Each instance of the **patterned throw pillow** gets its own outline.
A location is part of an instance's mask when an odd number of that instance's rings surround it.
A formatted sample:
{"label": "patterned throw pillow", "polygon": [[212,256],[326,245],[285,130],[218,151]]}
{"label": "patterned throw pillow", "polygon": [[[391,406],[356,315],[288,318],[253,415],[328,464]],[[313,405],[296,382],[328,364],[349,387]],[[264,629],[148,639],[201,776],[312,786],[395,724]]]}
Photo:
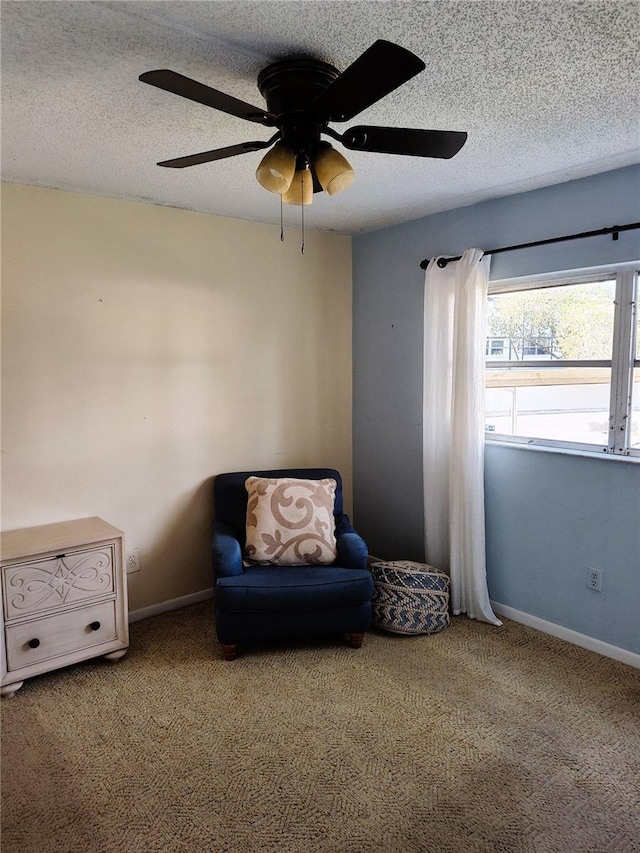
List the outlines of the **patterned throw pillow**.
{"label": "patterned throw pillow", "polygon": [[290,478],[261,478],[253,476],[244,481],[248,496],[246,524],[246,557],[254,563],[287,565],[332,564],[337,556],[335,533],[334,507],[336,484],[334,479],[309,480]]}

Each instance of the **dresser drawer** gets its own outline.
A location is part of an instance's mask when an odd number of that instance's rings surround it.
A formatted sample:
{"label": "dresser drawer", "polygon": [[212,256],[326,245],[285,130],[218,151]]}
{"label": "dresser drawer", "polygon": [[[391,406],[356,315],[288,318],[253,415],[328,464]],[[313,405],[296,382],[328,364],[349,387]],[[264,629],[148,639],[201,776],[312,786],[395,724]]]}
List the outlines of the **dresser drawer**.
{"label": "dresser drawer", "polygon": [[9,620],[42,612],[64,608],[114,591],[114,546],[110,544],[101,547],[97,546],[90,549],[82,549],[27,562],[16,563],[3,567],[3,606],[5,618]]}
{"label": "dresser drawer", "polygon": [[110,600],[98,604],[67,611],[63,613],[5,627],[7,661],[8,671],[16,670],[52,658],[82,650],[117,639],[116,624],[115,601]]}

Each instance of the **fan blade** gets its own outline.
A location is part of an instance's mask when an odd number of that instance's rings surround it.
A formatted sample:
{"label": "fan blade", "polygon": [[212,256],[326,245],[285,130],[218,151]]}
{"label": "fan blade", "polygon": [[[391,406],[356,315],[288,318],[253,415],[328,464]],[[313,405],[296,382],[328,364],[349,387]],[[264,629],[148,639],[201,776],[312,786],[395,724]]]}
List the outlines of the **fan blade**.
{"label": "fan blade", "polygon": [[247,142],[186,156],[164,161],[157,163],[158,166],[173,168],[183,168],[226,158],[266,148],[273,144],[273,139],[266,141],[255,141]]}
{"label": "fan blade", "polygon": [[444,131],[368,126],[356,126],[347,130],[341,137],[342,144],[350,150],[449,159],[459,152],[467,140],[467,132]]}
{"label": "fan blade", "polygon": [[162,69],[145,72],[139,76],[139,80],[161,89],[243,119],[269,126],[274,126],[273,117],[265,111],[168,69]]}
{"label": "fan blade", "polygon": [[378,40],[371,46],[331,84],[313,103],[313,109],[328,120],[335,121],[344,121],[349,120],[423,70],[426,66],[418,57],[406,49],[385,40]]}

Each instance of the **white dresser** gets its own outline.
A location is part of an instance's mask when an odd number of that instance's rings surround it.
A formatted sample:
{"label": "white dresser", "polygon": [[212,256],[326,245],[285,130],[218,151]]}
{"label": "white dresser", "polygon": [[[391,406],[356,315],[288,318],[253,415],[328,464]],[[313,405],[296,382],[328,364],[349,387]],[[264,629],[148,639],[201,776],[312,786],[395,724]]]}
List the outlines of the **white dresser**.
{"label": "white dresser", "polygon": [[93,517],[0,533],[0,544],[2,599],[0,640],[2,644],[0,694],[11,695],[22,686],[24,679],[96,656],[103,656],[113,661],[123,656],[128,648],[128,615],[123,532],[97,517]]}

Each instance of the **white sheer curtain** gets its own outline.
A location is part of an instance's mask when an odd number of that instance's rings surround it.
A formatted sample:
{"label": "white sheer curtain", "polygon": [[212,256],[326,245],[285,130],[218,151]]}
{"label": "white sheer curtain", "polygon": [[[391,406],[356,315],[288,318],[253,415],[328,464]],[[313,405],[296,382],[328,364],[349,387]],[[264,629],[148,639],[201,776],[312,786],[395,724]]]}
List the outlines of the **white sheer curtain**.
{"label": "white sheer curtain", "polygon": [[480,249],[467,249],[460,260],[439,269],[435,260],[431,260],[426,271],[424,305],[424,400],[423,425],[425,528],[426,561],[449,572],[451,579],[451,601],[454,614],[466,613],[469,617],[500,625],[491,608],[486,580],[484,493],[484,375],[487,295],[489,260]]}

